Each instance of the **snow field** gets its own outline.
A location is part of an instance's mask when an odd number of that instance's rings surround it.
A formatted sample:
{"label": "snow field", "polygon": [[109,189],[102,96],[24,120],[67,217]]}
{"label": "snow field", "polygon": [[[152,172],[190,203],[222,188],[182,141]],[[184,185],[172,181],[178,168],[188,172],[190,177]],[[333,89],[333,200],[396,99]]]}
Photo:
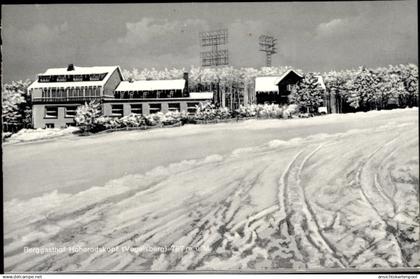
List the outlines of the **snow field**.
{"label": "snow field", "polygon": [[[418,137],[417,123],[410,121],[396,121],[371,129],[354,129],[343,133],[329,134],[321,133],[306,137],[287,140],[273,140],[259,146],[236,149],[227,155],[214,154],[198,160],[188,160],[166,166],[160,166],[144,174],[130,175],[110,181],[103,187],[94,187],[75,194],[54,192],[28,200],[15,199],[5,203],[5,271],[88,271],[111,270],[139,271],[192,270],[258,270],[342,268],[383,268],[419,266],[418,245],[419,222],[418,217]],[[32,247],[70,246],[120,248],[110,252],[88,252],[35,255],[22,252],[25,246]],[[124,252],[121,247],[140,248],[144,246],[157,247],[184,246],[201,248],[196,250]]]}

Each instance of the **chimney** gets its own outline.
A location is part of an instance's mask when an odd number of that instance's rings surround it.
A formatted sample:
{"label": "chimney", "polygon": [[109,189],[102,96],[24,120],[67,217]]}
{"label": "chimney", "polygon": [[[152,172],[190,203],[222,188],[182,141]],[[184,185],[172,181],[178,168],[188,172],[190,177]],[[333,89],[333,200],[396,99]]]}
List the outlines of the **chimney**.
{"label": "chimney", "polygon": [[186,93],[187,96],[189,93],[189,89],[188,72],[184,72],[183,75],[183,79],[185,80],[185,84],[184,93]]}
{"label": "chimney", "polygon": [[67,68],[67,71],[74,71],[74,65],[73,64],[69,64]]}

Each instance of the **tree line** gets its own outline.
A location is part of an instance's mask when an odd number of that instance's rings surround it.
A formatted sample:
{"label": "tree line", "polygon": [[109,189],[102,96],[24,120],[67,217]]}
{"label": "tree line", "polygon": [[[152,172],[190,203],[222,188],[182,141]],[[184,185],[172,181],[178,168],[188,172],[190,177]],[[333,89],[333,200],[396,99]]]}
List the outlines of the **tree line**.
{"label": "tree line", "polygon": [[[394,107],[407,107],[418,106],[418,66],[413,64],[402,64],[375,68],[362,67],[355,69],[322,73],[305,73],[295,92],[290,95],[290,102],[298,105],[302,111],[315,111],[322,103],[325,94],[334,95],[343,112],[364,111]],[[263,67],[259,69],[246,67],[242,68],[226,67],[216,68],[196,67],[192,66],[190,69],[178,68],[159,70],[153,69],[144,69],[140,71],[137,69],[123,70],[123,74],[126,79],[142,80],[153,79],[178,79],[183,77],[184,72],[189,72],[189,86],[192,90],[198,87],[214,90],[215,86],[224,90],[233,84],[240,85],[243,90],[253,90],[255,76],[279,76],[292,67]],[[30,79],[25,81],[13,81],[2,86],[2,123],[3,131],[15,132],[21,128],[31,128],[31,99],[27,89],[31,83]],[[327,90],[323,90],[318,82],[317,76],[322,76]]]}

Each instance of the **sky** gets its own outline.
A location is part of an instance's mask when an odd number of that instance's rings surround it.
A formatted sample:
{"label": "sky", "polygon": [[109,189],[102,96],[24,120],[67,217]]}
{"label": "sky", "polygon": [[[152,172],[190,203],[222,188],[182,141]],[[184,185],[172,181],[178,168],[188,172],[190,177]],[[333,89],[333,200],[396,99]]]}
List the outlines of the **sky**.
{"label": "sky", "polygon": [[400,1],[326,2],[275,2],[211,3],[108,4],[9,5],[2,6],[2,81],[34,79],[36,75],[54,67],[65,67],[71,63],[77,66],[99,66],[118,65],[124,69],[163,68],[200,66],[200,52],[205,50],[199,45],[199,32],[227,28],[229,33],[228,43],[224,48],[228,48],[230,64],[236,67],[261,67],[265,65],[265,54],[259,51],[258,38],[261,34],[269,34],[277,39],[277,53],[272,56],[272,66],[290,66],[307,71],[320,72],[358,67],[362,65],[369,67],[384,66],[391,64],[411,63],[418,64],[417,0]]}

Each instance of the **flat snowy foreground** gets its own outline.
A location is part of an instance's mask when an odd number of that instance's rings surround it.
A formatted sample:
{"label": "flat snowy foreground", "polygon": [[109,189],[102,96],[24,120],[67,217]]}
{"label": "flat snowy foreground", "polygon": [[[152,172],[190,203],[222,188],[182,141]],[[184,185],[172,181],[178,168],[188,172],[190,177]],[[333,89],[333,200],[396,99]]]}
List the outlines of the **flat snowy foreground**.
{"label": "flat snowy foreground", "polygon": [[229,270],[269,271],[334,269],[419,268],[419,198],[418,109],[388,111],[327,116],[312,119],[249,121],[243,123],[196,126],[140,132],[124,132],[84,138],[69,136],[49,142],[11,145],[4,146],[4,180],[6,200],[4,207],[5,271],[143,271]]}

